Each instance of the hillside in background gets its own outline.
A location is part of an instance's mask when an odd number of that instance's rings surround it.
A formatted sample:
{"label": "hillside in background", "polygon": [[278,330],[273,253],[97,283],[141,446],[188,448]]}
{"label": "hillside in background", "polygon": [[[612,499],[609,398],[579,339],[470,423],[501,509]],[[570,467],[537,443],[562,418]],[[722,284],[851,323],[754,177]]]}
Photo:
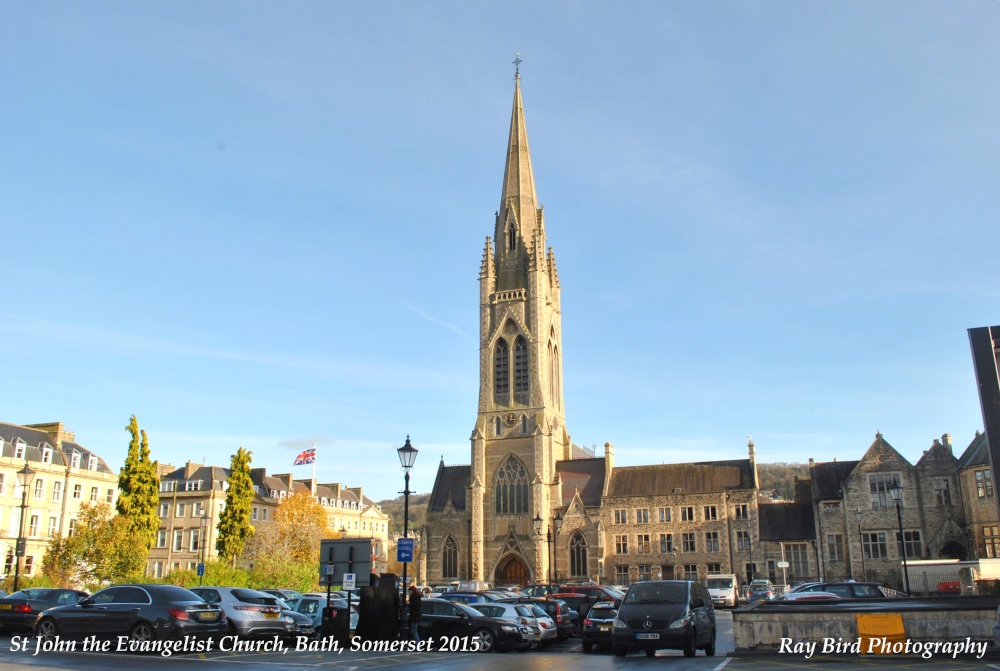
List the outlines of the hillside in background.
{"label": "hillside in background", "polygon": [[774,490],[774,496],[789,501],[794,500],[794,480],[793,476],[798,475],[800,479],[809,477],[809,469],[807,464],[779,462],[775,463],[757,463],[760,490]]}
{"label": "hillside in background", "polygon": [[[379,501],[382,512],[390,516],[390,533],[402,535],[403,529],[404,497],[401,495],[396,498]],[[423,526],[430,495],[431,494],[411,494],[409,501],[409,528],[411,532]]]}

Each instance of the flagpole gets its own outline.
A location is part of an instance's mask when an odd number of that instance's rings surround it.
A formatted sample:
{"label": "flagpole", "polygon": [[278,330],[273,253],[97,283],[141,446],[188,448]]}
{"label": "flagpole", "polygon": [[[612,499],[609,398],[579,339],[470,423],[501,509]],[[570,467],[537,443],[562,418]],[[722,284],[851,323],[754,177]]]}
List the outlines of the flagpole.
{"label": "flagpole", "polygon": [[317,443],[315,441],[313,445],[314,456],[312,464],[312,469],[311,492],[315,498],[316,492],[316,464],[317,456],[315,452],[317,447]]}

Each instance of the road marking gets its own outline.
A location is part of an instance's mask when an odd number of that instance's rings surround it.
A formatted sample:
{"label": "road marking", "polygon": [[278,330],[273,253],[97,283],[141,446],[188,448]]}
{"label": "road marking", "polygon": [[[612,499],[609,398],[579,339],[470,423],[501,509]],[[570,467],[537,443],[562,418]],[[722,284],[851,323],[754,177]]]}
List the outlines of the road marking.
{"label": "road marking", "polygon": [[721,671],[731,660],[732,662],[732,658],[727,658],[724,660],[718,665],[712,670],[714,671]]}

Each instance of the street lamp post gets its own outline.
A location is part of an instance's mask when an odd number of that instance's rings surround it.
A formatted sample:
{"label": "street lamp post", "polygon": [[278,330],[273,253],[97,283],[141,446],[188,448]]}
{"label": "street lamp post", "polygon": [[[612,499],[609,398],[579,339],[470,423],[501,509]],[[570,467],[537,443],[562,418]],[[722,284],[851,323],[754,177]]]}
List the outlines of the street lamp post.
{"label": "street lamp post", "polygon": [[865,556],[861,524],[863,515],[860,507],[857,507],[854,516],[858,526],[859,542],[861,554],[862,570],[862,580],[866,580]]}
{"label": "street lamp post", "polygon": [[207,562],[207,532],[209,519],[207,510],[203,508],[200,517],[200,542],[199,553],[202,566],[199,578],[199,585],[203,586],[205,565]]}
{"label": "street lamp post", "polygon": [[908,566],[906,556],[906,547],[901,516],[902,494],[902,484],[897,480],[887,489],[895,503],[899,528],[899,535],[901,555],[904,573],[905,586],[905,590],[908,596],[910,595],[910,584],[908,574]]}
{"label": "street lamp post", "polygon": [[26,554],[26,540],[24,536],[24,524],[26,515],[27,501],[27,492],[34,478],[36,473],[26,462],[23,468],[17,472],[18,480],[22,488],[22,499],[20,507],[19,534],[16,542],[15,561],[15,575],[13,588],[15,592],[19,590],[19,579],[21,560]]}
{"label": "street lamp post", "polygon": [[[553,575],[554,571],[553,564],[554,560],[553,545],[554,541],[553,532],[553,527],[557,534],[562,522],[562,516],[558,513],[552,520],[550,525],[546,530],[546,540],[549,550],[549,572],[548,581],[551,585],[554,581]],[[540,515],[536,514],[536,517],[532,520],[535,534],[537,537],[541,537],[541,532],[543,521]]]}
{"label": "street lamp post", "polygon": [[[410,479],[410,472],[417,458],[418,450],[411,445],[410,438],[411,437],[407,436],[404,446],[397,449],[401,467],[405,474],[404,479],[405,484],[403,493],[404,497],[404,530],[403,539],[408,538],[408,501],[410,493],[409,485]],[[408,562],[403,562],[403,572],[402,579],[404,612],[408,612],[405,608],[406,602],[407,574]]]}
{"label": "street lamp post", "polygon": [[678,575],[677,568],[677,551],[675,546],[671,551],[672,557],[672,562],[673,579],[676,580],[680,579]]}

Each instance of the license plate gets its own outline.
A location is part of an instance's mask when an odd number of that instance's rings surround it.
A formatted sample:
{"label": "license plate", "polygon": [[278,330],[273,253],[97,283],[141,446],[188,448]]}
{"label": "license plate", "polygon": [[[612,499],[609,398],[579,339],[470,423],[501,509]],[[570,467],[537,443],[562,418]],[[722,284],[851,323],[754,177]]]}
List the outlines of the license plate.
{"label": "license plate", "polygon": [[12,604],[6,603],[0,603],[0,610],[8,610],[12,609]]}
{"label": "license plate", "polygon": [[599,631],[606,632],[604,631],[609,631],[613,628],[609,625],[601,625],[603,626],[599,626]]}
{"label": "license plate", "polygon": [[277,619],[280,615],[277,613],[264,612],[264,618],[267,619]]}
{"label": "license plate", "polygon": [[217,618],[214,612],[196,612],[195,615],[196,619],[200,621],[213,621]]}
{"label": "license plate", "polygon": [[660,639],[660,633],[637,633],[636,638],[641,640],[646,639]]}

